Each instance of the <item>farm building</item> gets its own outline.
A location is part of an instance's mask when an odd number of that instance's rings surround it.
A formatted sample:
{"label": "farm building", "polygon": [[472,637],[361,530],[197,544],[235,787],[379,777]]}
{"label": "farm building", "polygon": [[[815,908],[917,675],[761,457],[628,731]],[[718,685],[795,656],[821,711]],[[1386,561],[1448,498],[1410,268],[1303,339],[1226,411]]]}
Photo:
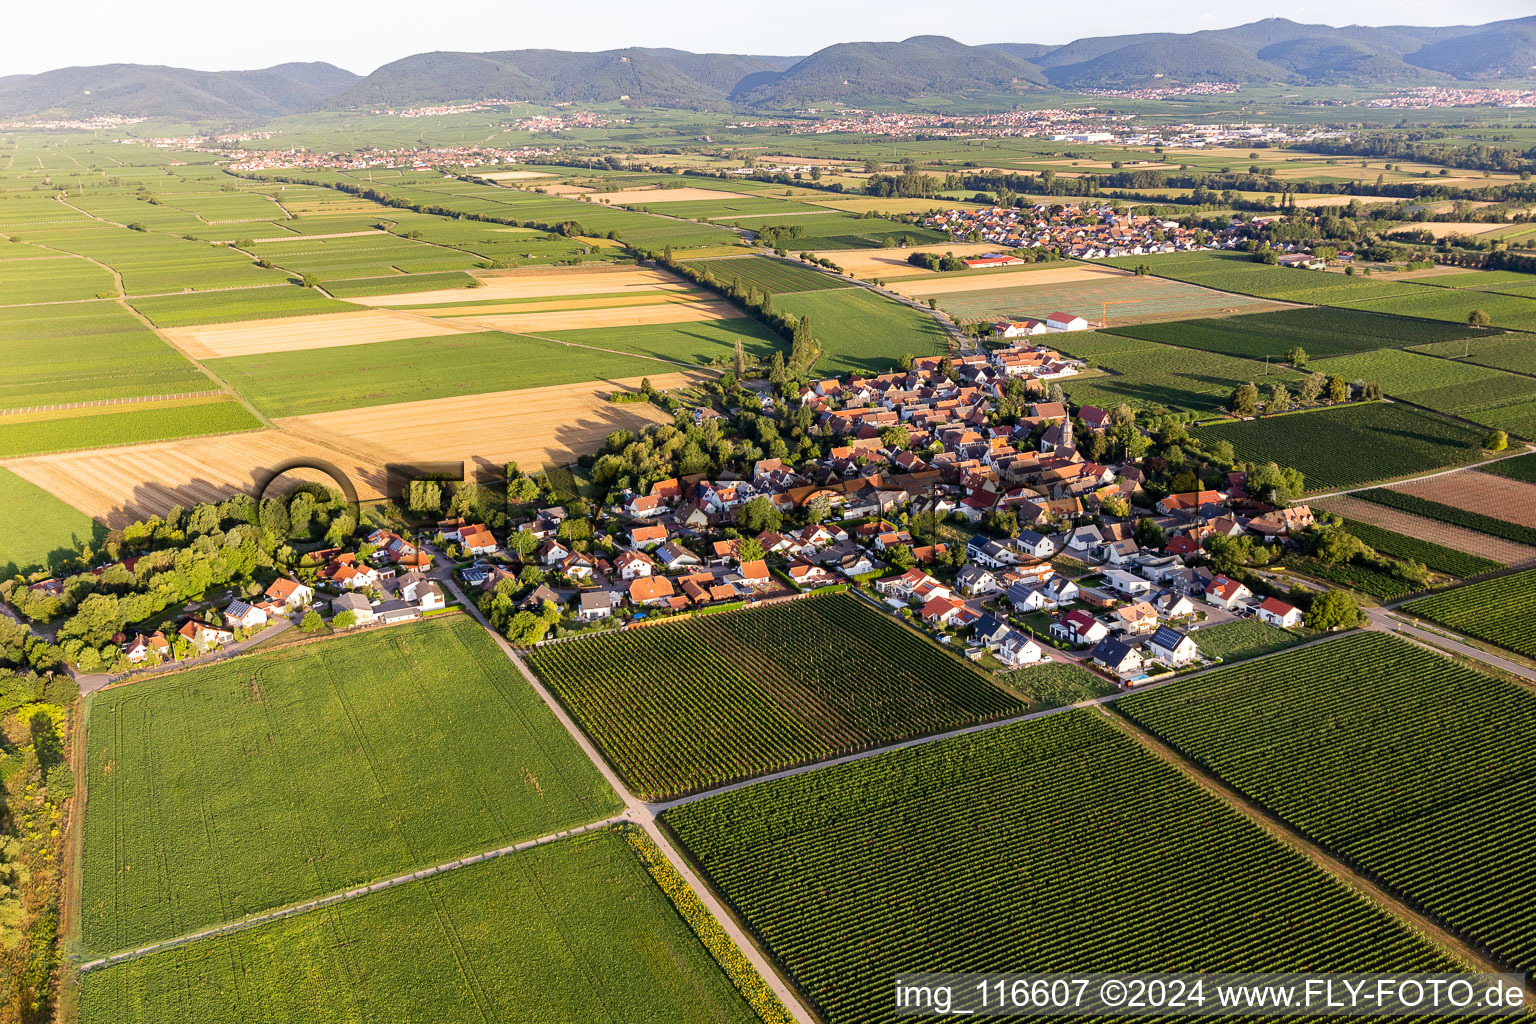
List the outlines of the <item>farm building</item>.
{"label": "farm building", "polygon": [[1302,613],[1299,609],[1287,603],[1268,596],[1256,609],[1256,614],[1258,618],[1272,625],[1283,628],[1291,628],[1300,624],[1302,620]]}
{"label": "farm building", "polygon": [[1048,331],[1057,332],[1078,331],[1088,329],[1088,323],[1085,318],[1072,314],[1058,311],[1050,314],[1045,320],[1045,324]]}

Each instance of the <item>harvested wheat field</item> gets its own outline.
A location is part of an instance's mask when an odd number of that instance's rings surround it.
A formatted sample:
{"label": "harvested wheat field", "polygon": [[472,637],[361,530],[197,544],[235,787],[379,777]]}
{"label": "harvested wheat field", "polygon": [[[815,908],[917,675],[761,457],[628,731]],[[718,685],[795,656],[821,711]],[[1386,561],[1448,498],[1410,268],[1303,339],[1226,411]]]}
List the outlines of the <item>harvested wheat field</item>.
{"label": "harvested wheat field", "polygon": [[615,308],[582,309],[484,316],[477,316],[470,320],[459,320],[460,324],[472,324],[516,334],[567,330],[713,321],[744,317],[744,313],[732,304],[718,301],[689,302],[654,305],[628,305]]}
{"label": "harvested wheat field", "polygon": [[1536,485],[1496,475],[1465,470],[1395,486],[1393,490],[1536,529]]}
{"label": "harvested wheat field", "polygon": [[889,286],[891,290],[907,295],[941,295],[1011,288],[1023,288],[1115,280],[1136,279],[1133,274],[1106,266],[1074,264],[1068,265],[1030,265],[1045,269],[1006,268],[973,275],[955,276],[934,275],[917,279],[892,282]]}
{"label": "harvested wheat field", "polygon": [[[334,438],[337,446],[388,450],[403,459],[420,461],[465,460],[484,478],[499,476],[508,460],[529,468],[570,463],[577,455],[599,449],[610,432],[672,420],[662,408],[648,403],[613,403],[606,400],[612,391],[637,389],[641,377],[420,401],[279,419],[280,428],[307,436]],[[705,379],[699,375],[677,373],[649,377],[658,390],[683,386]]]}
{"label": "harvested wheat field", "polygon": [[694,304],[710,300],[713,293],[697,290],[677,292],[664,291],[644,292],[619,296],[587,297],[576,296],[543,301],[494,303],[448,307],[435,307],[422,311],[422,315],[437,317],[466,317],[496,314],[515,314],[562,310],[582,310],[618,307],[630,308],[652,305],[675,304]]}
{"label": "harvested wheat field", "polygon": [[494,181],[537,179],[553,177],[553,173],[522,170],[506,171],[476,172],[474,176]]}
{"label": "harvested wheat field", "polygon": [[655,187],[637,187],[620,190],[607,200],[614,205],[647,205],[659,203],[717,201],[723,198],[739,198],[741,194],[727,191],[690,187],[664,189]]}
{"label": "harvested wheat field", "polygon": [[[4,467],[114,529],[178,505],[221,500],[239,491],[253,491],[265,472],[295,458],[316,459],[330,463],[349,476],[363,499],[381,497],[386,482],[382,466],[287,432],[264,430],[238,434],[91,450],[7,460]],[[296,472],[293,477],[332,483],[323,472]]]}
{"label": "harvested wheat field", "polygon": [[347,300],[368,306],[405,307],[439,304],[443,305],[572,295],[662,291],[692,291],[694,286],[677,277],[660,271],[625,267],[574,270],[562,267],[559,272],[513,272],[475,275],[483,285],[468,292],[462,288],[438,289],[428,291],[354,298]]}
{"label": "harvested wheat field", "polygon": [[913,247],[855,250],[834,250],[815,252],[816,256],[829,259],[854,277],[885,279],[899,273],[937,277],[939,272],[925,270],[907,262],[909,256],[915,252],[951,253],[958,257],[966,257],[990,253],[1007,252],[1006,248],[995,244],[946,242]]}
{"label": "harvested wheat field", "polygon": [[1536,549],[1347,496],[1310,501],[1311,507],[1328,511],[1358,521],[1510,565],[1536,564]]}
{"label": "harvested wheat field", "polygon": [[161,332],[173,343],[192,358],[209,359],[277,352],[297,351],[464,333],[475,329],[444,322],[438,322],[416,315],[379,309],[165,329]]}

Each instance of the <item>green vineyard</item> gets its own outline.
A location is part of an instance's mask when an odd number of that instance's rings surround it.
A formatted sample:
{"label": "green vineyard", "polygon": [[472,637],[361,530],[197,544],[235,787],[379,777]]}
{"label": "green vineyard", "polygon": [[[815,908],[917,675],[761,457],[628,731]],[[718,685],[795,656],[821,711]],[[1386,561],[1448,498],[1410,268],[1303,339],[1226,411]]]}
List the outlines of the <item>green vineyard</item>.
{"label": "green vineyard", "polygon": [[1501,563],[1377,526],[1352,520],[1346,520],[1346,530],[1381,554],[1419,562],[1432,570],[1460,577],[1468,577],[1494,571],[1503,567]]}
{"label": "green vineyard", "polygon": [[606,634],[537,648],[527,656],[532,667],[554,690],[636,793],[651,799],[674,796],[907,738],[1019,713],[1025,705],[992,685],[982,674],[854,596],[839,594]]}
{"label": "green vineyard", "polygon": [[1408,603],[1403,610],[1411,614],[1434,620],[1466,634],[1536,658],[1536,615],[1531,611],[1536,604],[1536,569],[1519,573],[1477,583]]}
{"label": "green vineyard", "polygon": [[664,817],[714,882],[830,1024],[898,1021],[890,995],[891,979],[910,971],[1014,971],[1115,970],[1351,970],[1431,968],[1440,957],[1358,897],[1228,809],[1092,711],[1082,710],[905,750],[759,785],[673,808]]}
{"label": "green vineyard", "polygon": [[1521,972],[1536,969],[1536,859],[1530,855],[1530,823],[1536,815],[1536,695],[1385,634],[1367,632],[1180,682],[1121,702],[1117,709],[1158,734],[1199,763]]}

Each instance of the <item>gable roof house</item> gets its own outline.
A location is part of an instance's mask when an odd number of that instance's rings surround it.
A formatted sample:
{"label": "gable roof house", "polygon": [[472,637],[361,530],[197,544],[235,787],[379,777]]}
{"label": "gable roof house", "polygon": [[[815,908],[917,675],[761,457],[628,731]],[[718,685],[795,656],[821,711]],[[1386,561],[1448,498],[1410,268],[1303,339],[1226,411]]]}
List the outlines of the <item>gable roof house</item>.
{"label": "gable roof house", "polygon": [[312,588],[296,580],[285,578],[279,578],[271,583],[263,593],[266,600],[286,610],[290,610],[306,606],[314,599],[314,592]]}
{"label": "gable roof house", "polygon": [[1205,587],[1204,596],[1207,603],[1220,607],[1226,610],[1231,611],[1241,606],[1253,596],[1251,590],[1241,583],[1222,576],[1217,576]]}
{"label": "gable roof house", "polygon": [[124,656],[131,664],[139,664],[152,655],[162,658],[169,657],[172,648],[162,631],[157,630],[152,634],[140,633],[124,643],[121,648]]}
{"label": "gable roof house", "polygon": [[674,595],[674,589],[670,579],[659,576],[650,576],[633,579],[628,589],[628,597],[632,604],[644,606],[666,605]]}
{"label": "gable roof house", "polygon": [[1105,670],[1123,679],[1127,679],[1142,675],[1144,671],[1144,664],[1141,654],[1135,647],[1117,640],[1105,639],[1096,646],[1091,655],[1091,661]]}
{"label": "gable roof house", "polygon": [[631,580],[644,576],[652,575],[656,567],[655,561],[648,555],[639,551],[632,550],[622,552],[613,559],[613,566],[623,580]]}
{"label": "gable roof house", "polygon": [[584,591],[579,598],[578,618],[587,621],[610,617],[615,603],[613,594],[608,590]]}
{"label": "gable roof house", "polygon": [[1272,625],[1282,628],[1293,628],[1302,622],[1302,612],[1296,607],[1272,597],[1266,597],[1258,606],[1255,613],[1258,618]]}
{"label": "gable roof house", "polygon": [[178,635],[186,639],[199,649],[205,649],[234,641],[234,635],[230,630],[211,624],[193,617],[183,624],[177,631]]}
{"label": "gable roof house", "polygon": [[1116,609],[1110,613],[1111,621],[1115,629],[1127,633],[1146,633],[1154,631],[1158,626],[1158,615],[1153,605],[1145,601],[1137,601]]}
{"label": "gable roof house", "polygon": [[1051,633],[1058,638],[1071,643],[1078,644],[1095,643],[1108,635],[1108,628],[1101,622],[1082,610],[1072,610],[1051,626]]}
{"label": "gable roof house", "polygon": [[224,609],[223,616],[226,625],[232,628],[238,628],[247,629],[266,624],[268,617],[264,610],[242,601],[237,600],[232,602]]}
{"label": "gable roof house", "polygon": [[1158,628],[1146,642],[1146,648],[1155,658],[1172,667],[1182,667],[1193,663],[1199,656],[1198,648],[1194,640],[1184,633],[1165,625]]}

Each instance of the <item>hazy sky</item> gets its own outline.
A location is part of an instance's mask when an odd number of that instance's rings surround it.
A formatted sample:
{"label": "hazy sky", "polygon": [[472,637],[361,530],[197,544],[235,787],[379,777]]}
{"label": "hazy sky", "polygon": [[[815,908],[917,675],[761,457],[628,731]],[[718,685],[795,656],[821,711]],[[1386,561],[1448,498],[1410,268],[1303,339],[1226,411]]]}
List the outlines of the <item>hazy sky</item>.
{"label": "hazy sky", "polygon": [[1185,3],[1107,0],[1078,5],[1040,0],[974,0],[962,5],[935,5],[929,0],[841,0],[810,6],[797,2],[694,0],[590,0],[577,4],[539,4],[528,9],[516,0],[485,3],[426,3],[416,0],[251,5],[242,10],[228,0],[77,0],[59,5],[30,2],[9,4],[0,38],[0,75],[36,72],[64,66],[122,62],[164,64],[210,70],[263,67],[282,62],[325,60],[362,74],[399,57],[432,49],[480,51],[537,47],[594,50],[628,46],[667,46],[698,51],[804,55],[833,42],[944,34],[968,43],[1001,42],[1064,43],[1083,36],[1219,28],[1268,16],[1331,24],[1474,24],[1532,14],[1532,0],[1304,0],[1265,7],[1197,0]]}

